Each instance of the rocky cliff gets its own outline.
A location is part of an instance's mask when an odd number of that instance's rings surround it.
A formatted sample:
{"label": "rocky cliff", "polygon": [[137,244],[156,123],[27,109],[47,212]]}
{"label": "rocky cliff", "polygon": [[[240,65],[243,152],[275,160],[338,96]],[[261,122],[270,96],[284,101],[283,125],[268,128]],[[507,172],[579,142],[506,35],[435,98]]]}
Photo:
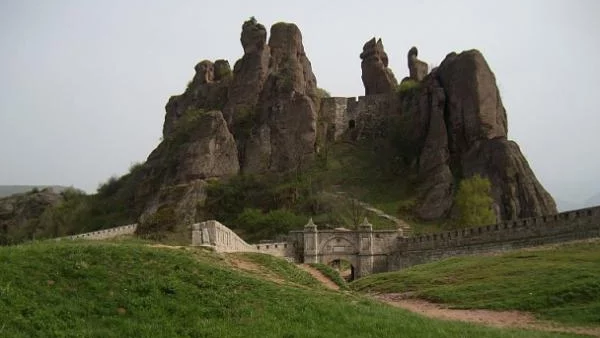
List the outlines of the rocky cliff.
{"label": "rocky cliff", "polygon": [[[311,162],[315,153],[317,115],[319,102],[316,96],[316,80],[303,46],[301,32],[295,24],[277,23],[271,27],[268,43],[266,28],[252,18],[243,24],[240,40],[244,51],[243,57],[236,62],[232,72],[226,60],[209,61],[205,60],[195,66],[195,75],[183,94],[171,97],[166,106],[163,140],[151,154],[143,167],[143,178],[136,193],[136,200],[143,205],[142,223],[154,222],[157,214],[173,217],[179,222],[190,223],[196,218],[197,206],[203,203],[205,196],[205,187],[211,179],[234,176],[239,173],[254,174],[300,170]],[[142,224],[140,231],[145,229]]]}
{"label": "rocky cliff", "polygon": [[0,198],[0,245],[12,244],[17,243],[26,239],[33,239],[38,235],[50,232],[55,229],[45,229],[44,225],[40,223],[40,219],[46,210],[61,203],[64,199],[62,195],[51,188],[46,188],[42,190],[35,189],[25,193],[12,195],[4,198]]}
{"label": "rocky cliff", "polygon": [[[172,97],[167,104],[162,142],[150,155],[142,170],[142,178],[135,194],[136,201],[142,205],[142,224],[166,218],[189,224],[199,217],[206,195],[206,188],[211,181],[243,174],[256,174],[300,172],[311,166],[323,142],[336,142],[344,139],[359,142],[361,137],[402,139],[402,145],[395,144],[417,177],[417,204],[414,211],[422,220],[435,220],[451,215],[457,182],[476,174],[489,178],[492,183],[496,215],[503,220],[557,212],[554,201],[537,180],[516,144],[507,139],[507,120],[494,75],[482,55],[476,50],[449,54],[439,67],[429,72],[427,64],[417,58],[418,50],[414,47],[409,50],[407,59],[410,73],[399,85],[392,71],[381,39],[368,40],[360,54],[363,83],[367,97],[365,107],[341,97],[322,102],[317,95],[317,82],[303,45],[301,32],[296,25],[288,23],[273,24],[268,35],[266,27],[251,18],[243,24],[240,40],[244,53],[231,70],[227,60],[201,61],[195,68],[195,75],[183,94]],[[349,131],[358,123],[360,131]]]}
{"label": "rocky cliff", "polygon": [[[419,177],[419,205],[416,211],[422,219],[429,220],[445,217],[450,213],[457,181],[478,174],[489,179],[492,184],[495,211],[499,219],[512,219],[557,213],[555,202],[538,181],[516,143],[507,139],[507,118],[494,75],[481,53],[476,50],[448,54],[439,67],[428,74],[426,64],[416,58],[418,51],[414,46],[407,55],[411,76],[402,81],[414,81],[407,91],[400,86],[398,95],[391,94],[388,100],[401,102],[389,106],[399,108],[387,113],[401,121],[402,129],[416,154],[415,164]],[[371,83],[365,83],[366,93],[373,83],[386,82],[389,77],[382,72],[375,78],[370,74]],[[363,67],[363,80],[366,73]],[[381,43],[379,49],[384,50]]]}

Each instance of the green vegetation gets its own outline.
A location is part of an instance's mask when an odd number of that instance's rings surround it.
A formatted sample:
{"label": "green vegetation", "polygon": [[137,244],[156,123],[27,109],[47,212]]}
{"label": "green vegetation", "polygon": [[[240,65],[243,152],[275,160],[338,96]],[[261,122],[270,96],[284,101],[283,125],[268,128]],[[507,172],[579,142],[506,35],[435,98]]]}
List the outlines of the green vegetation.
{"label": "green vegetation", "polygon": [[448,304],[460,308],[482,308],[500,310],[519,310],[532,312],[542,318],[573,324],[600,324],[600,242],[563,245],[556,248],[547,248],[539,250],[525,250],[497,256],[476,256],[452,258],[430,264],[420,265],[401,271],[373,275],[351,283],[351,288],[355,290],[393,293],[414,292],[416,297]]}
{"label": "green vegetation", "polygon": [[[79,233],[89,232],[119,225],[135,223],[140,209],[135,203],[135,188],[141,177],[142,171],[142,164],[133,164],[128,173],[119,178],[111,177],[106,182],[99,185],[97,194],[87,195],[82,191],[72,188],[66,188],[60,193],[62,200],[52,206],[46,206],[41,210],[37,207],[29,214],[27,220],[18,220],[5,229],[0,229],[0,245],[16,244],[29,240],[57,237]],[[23,198],[30,198],[34,204],[37,192],[31,192]],[[43,190],[38,194],[44,194]]]}
{"label": "green vegetation", "polygon": [[459,212],[459,218],[455,227],[463,228],[481,225],[492,224],[496,222],[496,218],[492,209],[493,200],[491,196],[491,184],[489,180],[478,175],[475,175],[467,179],[463,179],[460,183],[458,191],[455,197],[455,202]]}
{"label": "green vegetation", "polygon": [[327,98],[331,97],[330,93],[326,90],[322,88],[317,87],[316,90],[316,94],[318,98]]}
{"label": "green vegetation", "polygon": [[[311,216],[319,227],[340,227],[353,228],[367,216],[376,229],[393,228],[397,225],[394,222],[367,212],[355,200],[364,201],[387,213],[404,219],[416,226],[415,230],[426,229],[437,230],[437,226],[432,224],[422,227],[415,220],[411,210],[415,205],[414,176],[396,167],[405,164],[389,164],[383,151],[373,152],[373,145],[357,145],[346,143],[336,143],[331,146],[326,158],[320,157],[309,167],[302,171],[283,174],[241,175],[225,180],[213,181],[207,188],[207,197],[204,208],[205,217],[217,219],[229,226],[247,241],[268,239],[292,229],[300,229]],[[398,180],[398,173],[402,173],[405,180]],[[344,193],[338,193],[338,187],[342,187]]]}
{"label": "green vegetation", "polygon": [[311,263],[310,266],[316,269],[340,287],[341,290],[345,290],[349,288],[346,282],[335,269],[325,264],[317,263]]}
{"label": "green vegetation", "polygon": [[396,90],[398,93],[402,93],[417,89],[420,87],[420,82],[411,79],[408,79],[404,80],[398,85]]}
{"label": "green vegetation", "polygon": [[0,324],[1,335],[7,337],[259,337],[397,337],[400,332],[403,337],[553,337],[561,335],[531,331],[495,329],[455,322],[433,320],[349,294],[342,294],[321,289],[314,290],[301,286],[282,285],[228,268],[221,259],[212,253],[199,250],[161,249],[138,244],[122,244],[79,242],[46,242],[0,249],[0,310],[3,315]]}
{"label": "green vegetation", "polygon": [[300,229],[305,224],[307,220],[304,216],[297,215],[288,210],[282,209],[271,210],[264,214],[260,209],[245,208],[233,223],[238,229],[243,230],[246,235],[245,237],[252,241],[264,239],[269,239],[273,238],[277,235],[286,233],[291,230]]}
{"label": "green vegetation", "polygon": [[268,279],[275,279],[278,281],[284,281],[289,284],[300,286],[304,286],[317,289],[322,288],[322,285],[306,271],[300,269],[293,264],[284,259],[265,254],[257,253],[237,253],[231,254],[229,256],[248,261],[257,265],[262,269],[253,272]]}

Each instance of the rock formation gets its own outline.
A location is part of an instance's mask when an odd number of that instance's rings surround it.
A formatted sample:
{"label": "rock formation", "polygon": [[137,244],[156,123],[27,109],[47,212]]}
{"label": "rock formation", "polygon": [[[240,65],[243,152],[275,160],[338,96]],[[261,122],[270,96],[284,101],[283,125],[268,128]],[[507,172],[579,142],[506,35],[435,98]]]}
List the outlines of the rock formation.
{"label": "rock formation", "polygon": [[[507,140],[507,123],[506,112],[501,100],[494,75],[480,52],[475,49],[458,54],[450,53],[439,67],[426,77],[418,90],[403,97],[405,110],[401,113],[416,114],[429,121],[421,136],[424,140],[419,157],[419,168],[421,200],[417,212],[422,219],[436,219],[448,214],[452,205],[454,184],[456,179],[467,178],[476,174],[490,178],[496,211],[500,219],[514,219],[556,213],[556,207],[552,198],[538,182],[516,143]],[[416,54],[409,53],[409,64]]]}
{"label": "rock formation", "polygon": [[[316,80],[303,46],[300,30],[295,24],[277,23],[271,27],[267,44],[267,29],[252,18],[243,24],[240,40],[244,54],[231,71],[227,60],[203,61],[196,65],[194,77],[183,94],[171,98],[167,104],[162,142],[150,155],[143,169],[143,178],[137,189],[136,199],[144,203],[141,220],[161,214],[176,218],[178,222],[189,223],[195,221],[197,207],[205,200],[208,181],[242,173],[255,174],[301,170],[310,163],[316,153],[317,127],[321,107],[316,96]],[[424,220],[442,219],[451,213],[457,180],[479,174],[489,178],[493,184],[493,194],[499,218],[510,219],[556,212],[553,200],[536,179],[516,144],[508,140],[506,115],[496,84],[494,75],[481,54],[476,50],[449,54],[439,67],[428,74],[427,64],[417,59],[418,51],[415,46],[408,52],[409,78],[418,84],[396,94],[397,81],[388,65],[388,58],[381,41],[374,38],[364,44],[361,56],[362,78],[367,95],[388,93],[389,96],[366,97],[364,105],[347,103],[346,108],[377,109],[376,116],[361,117],[361,110],[337,121],[358,121],[362,134],[369,133],[370,139],[387,137],[386,127],[394,118],[401,121],[406,156],[419,178],[417,215]],[[370,121],[370,128],[360,121]]]}
{"label": "rock formation", "polygon": [[392,71],[388,66],[388,57],[384,50],[384,49],[381,39],[377,40],[374,38],[364,44],[362,53],[360,53],[362,74],[362,79],[365,89],[365,95],[388,93],[393,92],[398,83]]}
{"label": "rock formation", "polygon": [[417,81],[422,81],[428,73],[428,64],[422,61],[417,58],[418,54],[418,50],[416,47],[412,47],[408,53],[408,61],[409,75],[410,79]]}
{"label": "rock formation", "polygon": [[33,239],[37,236],[44,235],[49,236],[51,231],[56,231],[59,229],[47,229],[41,224],[40,219],[46,210],[63,202],[64,199],[62,194],[54,192],[52,188],[47,188],[40,191],[33,191],[25,193],[12,195],[4,198],[0,198],[0,245],[4,245],[18,243],[27,239]]}
{"label": "rock formation", "polygon": [[201,61],[195,68],[196,74],[183,94],[171,97],[167,104],[162,142],[150,155],[144,166],[144,175],[135,198],[145,204],[141,219],[145,221],[166,210],[181,223],[194,222],[196,205],[201,205],[204,199],[207,180],[235,175],[240,171],[247,173],[282,172],[299,168],[308,164],[315,153],[316,125],[318,109],[315,98],[316,80],[303,46],[300,30],[295,24],[279,23],[272,26],[268,45],[266,28],[251,18],[243,24],[240,40],[244,51],[243,57],[236,62],[232,73],[227,60]]}
{"label": "rock formation", "polygon": [[263,87],[256,110],[255,124],[245,148],[242,171],[249,173],[258,173],[270,171],[281,172],[298,168],[307,164],[315,153],[317,110],[315,101],[316,80],[310,63],[305,53],[300,31],[295,24],[277,23],[271,27],[271,35],[269,40],[270,58],[268,75]]}

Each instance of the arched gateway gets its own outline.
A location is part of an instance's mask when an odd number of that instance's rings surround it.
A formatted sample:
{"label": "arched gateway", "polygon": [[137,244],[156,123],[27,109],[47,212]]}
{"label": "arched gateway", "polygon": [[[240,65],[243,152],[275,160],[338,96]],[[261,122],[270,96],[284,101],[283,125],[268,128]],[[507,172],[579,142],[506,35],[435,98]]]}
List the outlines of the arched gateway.
{"label": "arched gateway", "polygon": [[396,245],[398,238],[402,236],[402,230],[383,230],[373,231],[372,225],[366,219],[359,225],[357,230],[318,230],[311,218],[303,231],[292,232],[290,237],[295,238],[294,243],[301,250],[297,250],[299,260],[305,263],[318,263],[329,264],[335,261],[347,261],[352,265],[354,272],[354,278],[362,277],[377,272],[387,271],[387,258]]}

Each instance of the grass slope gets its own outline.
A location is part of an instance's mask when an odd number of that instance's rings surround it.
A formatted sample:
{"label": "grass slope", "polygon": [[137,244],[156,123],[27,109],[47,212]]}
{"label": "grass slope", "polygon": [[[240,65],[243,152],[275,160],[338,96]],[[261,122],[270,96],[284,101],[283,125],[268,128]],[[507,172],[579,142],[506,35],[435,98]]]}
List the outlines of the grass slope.
{"label": "grass slope", "polygon": [[513,309],[532,312],[543,318],[574,324],[600,325],[600,241],[584,243],[570,244],[555,247],[549,247],[536,250],[526,250],[495,256],[477,256],[452,258],[428,264],[416,266],[402,271],[374,275],[353,282],[350,287],[355,290],[382,292],[414,292],[417,297],[436,302],[447,303],[459,308],[481,308],[503,310]]}
{"label": "grass slope", "polygon": [[327,291],[280,285],[228,268],[222,257],[197,250],[157,248],[139,244],[94,243],[82,242],[46,242],[33,244],[0,248],[0,336],[5,337],[338,337],[500,337],[549,337],[558,335],[527,331],[494,329],[460,323],[435,321],[359,297]]}
{"label": "grass slope", "polygon": [[311,263],[310,266],[318,270],[319,271],[338,286],[339,286],[341,290],[347,290],[348,288],[346,281],[340,276],[339,272],[334,269],[331,267],[325,264],[319,263]]}

